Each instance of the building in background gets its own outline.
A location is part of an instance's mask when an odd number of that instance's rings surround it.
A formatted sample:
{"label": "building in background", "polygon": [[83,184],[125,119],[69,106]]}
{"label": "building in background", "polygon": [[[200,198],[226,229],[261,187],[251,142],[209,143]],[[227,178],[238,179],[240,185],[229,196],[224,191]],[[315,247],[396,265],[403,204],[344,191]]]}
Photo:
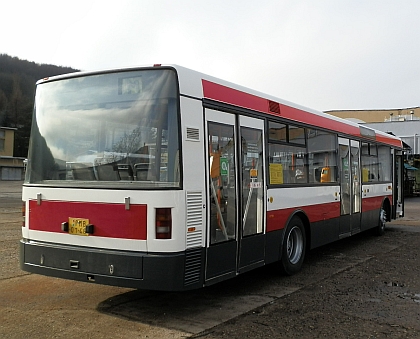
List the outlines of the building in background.
{"label": "building in background", "polygon": [[22,180],[24,173],[24,162],[25,158],[15,157],[13,156],[14,142],[14,135],[17,128],[0,127],[0,180]]}
{"label": "building in background", "polygon": [[412,118],[416,118],[420,119],[420,107],[411,107],[413,108],[394,109],[372,110],[334,110],[324,112],[338,117],[347,119],[348,118],[361,120],[365,123],[371,123],[384,122],[392,118],[393,121],[400,119],[404,122],[407,117],[409,121]]}

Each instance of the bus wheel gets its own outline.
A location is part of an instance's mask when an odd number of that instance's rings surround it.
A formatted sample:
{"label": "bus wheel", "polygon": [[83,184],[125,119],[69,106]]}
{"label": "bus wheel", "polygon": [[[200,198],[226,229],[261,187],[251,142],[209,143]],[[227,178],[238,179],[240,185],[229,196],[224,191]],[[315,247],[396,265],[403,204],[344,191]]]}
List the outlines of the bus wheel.
{"label": "bus wheel", "polygon": [[379,215],[378,225],[376,228],[376,234],[380,236],[384,234],[385,232],[386,222],[387,218],[385,209],[383,208],[385,207],[381,207]]}
{"label": "bus wheel", "polygon": [[302,220],[296,216],[291,219],[286,229],[283,242],[282,251],[281,267],[284,273],[288,275],[292,275],[300,271],[302,265],[304,260],[306,247],[306,236],[304,226]]}

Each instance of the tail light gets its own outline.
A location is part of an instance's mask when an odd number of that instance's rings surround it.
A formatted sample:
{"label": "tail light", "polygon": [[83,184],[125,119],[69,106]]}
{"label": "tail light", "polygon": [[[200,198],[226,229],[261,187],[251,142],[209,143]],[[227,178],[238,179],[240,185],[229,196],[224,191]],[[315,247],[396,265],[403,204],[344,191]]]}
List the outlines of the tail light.
{"label": "tail light", "polygon": [[172,227],[171,208],[156,208],[156,239],[171,239],[172,235]]}
{"label": "tail light", "polygon": [[22,202],[22,227],[25,227],[25,223],[26,209],[26,203],[24,202]]}

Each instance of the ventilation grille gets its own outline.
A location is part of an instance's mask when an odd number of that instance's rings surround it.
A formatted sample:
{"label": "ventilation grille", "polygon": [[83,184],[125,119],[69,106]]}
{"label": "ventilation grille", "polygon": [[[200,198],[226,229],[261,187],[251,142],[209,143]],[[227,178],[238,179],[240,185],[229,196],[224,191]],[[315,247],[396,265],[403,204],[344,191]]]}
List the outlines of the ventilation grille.
{"label": "ventilation grille", "polygon": [[279,103],[269,100],[268,102],[269,104],[269,111],[273,113],[280,114],[280,107]]}
{"label": "ventilation grille", "polygon": [[201,249],[197,249],[195,250],[191,250],[186,252],[185,266],[185,270],[184,283],[185,286],[198,283],[200,282],[200,277],[202,261],[202,257],[201,255],[202,251]]}
{"label": "ventilation grille", "polygon": [[187,193],[187,198],[186,196],[187,205],[186,228],[187,228],[186,247],[187,249],[202,246],[203,226],[203,210],[202,203],[203,205],[202,196],[202,192],[198,191],[191,191]]}
{"label": "ventilation grille", "polygon": [[186,136],[187,140],[195,141],[199,141],[199,129],[190,127],[187,127],[186,130]]}

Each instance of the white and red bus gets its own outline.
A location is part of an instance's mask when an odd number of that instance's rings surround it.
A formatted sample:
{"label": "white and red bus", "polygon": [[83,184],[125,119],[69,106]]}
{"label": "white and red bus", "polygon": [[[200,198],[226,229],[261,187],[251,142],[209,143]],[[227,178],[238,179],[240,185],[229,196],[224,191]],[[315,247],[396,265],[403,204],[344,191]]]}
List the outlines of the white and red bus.
{"label": "white and red bus", "polygon": [[82,281],[144,289],[183,290],[203,287],[276,261],[287,274],[298,272],[308,250],[369,229],[383,234],[386,222],[403,214],[402,175],[402,141],[394,136],[263,94],[178,66],[155,66],[95,72],[83,72],[43,79],[38,82],[25,183],[23,187],[24,217],[20,247],[22,269],[29,272]]}

